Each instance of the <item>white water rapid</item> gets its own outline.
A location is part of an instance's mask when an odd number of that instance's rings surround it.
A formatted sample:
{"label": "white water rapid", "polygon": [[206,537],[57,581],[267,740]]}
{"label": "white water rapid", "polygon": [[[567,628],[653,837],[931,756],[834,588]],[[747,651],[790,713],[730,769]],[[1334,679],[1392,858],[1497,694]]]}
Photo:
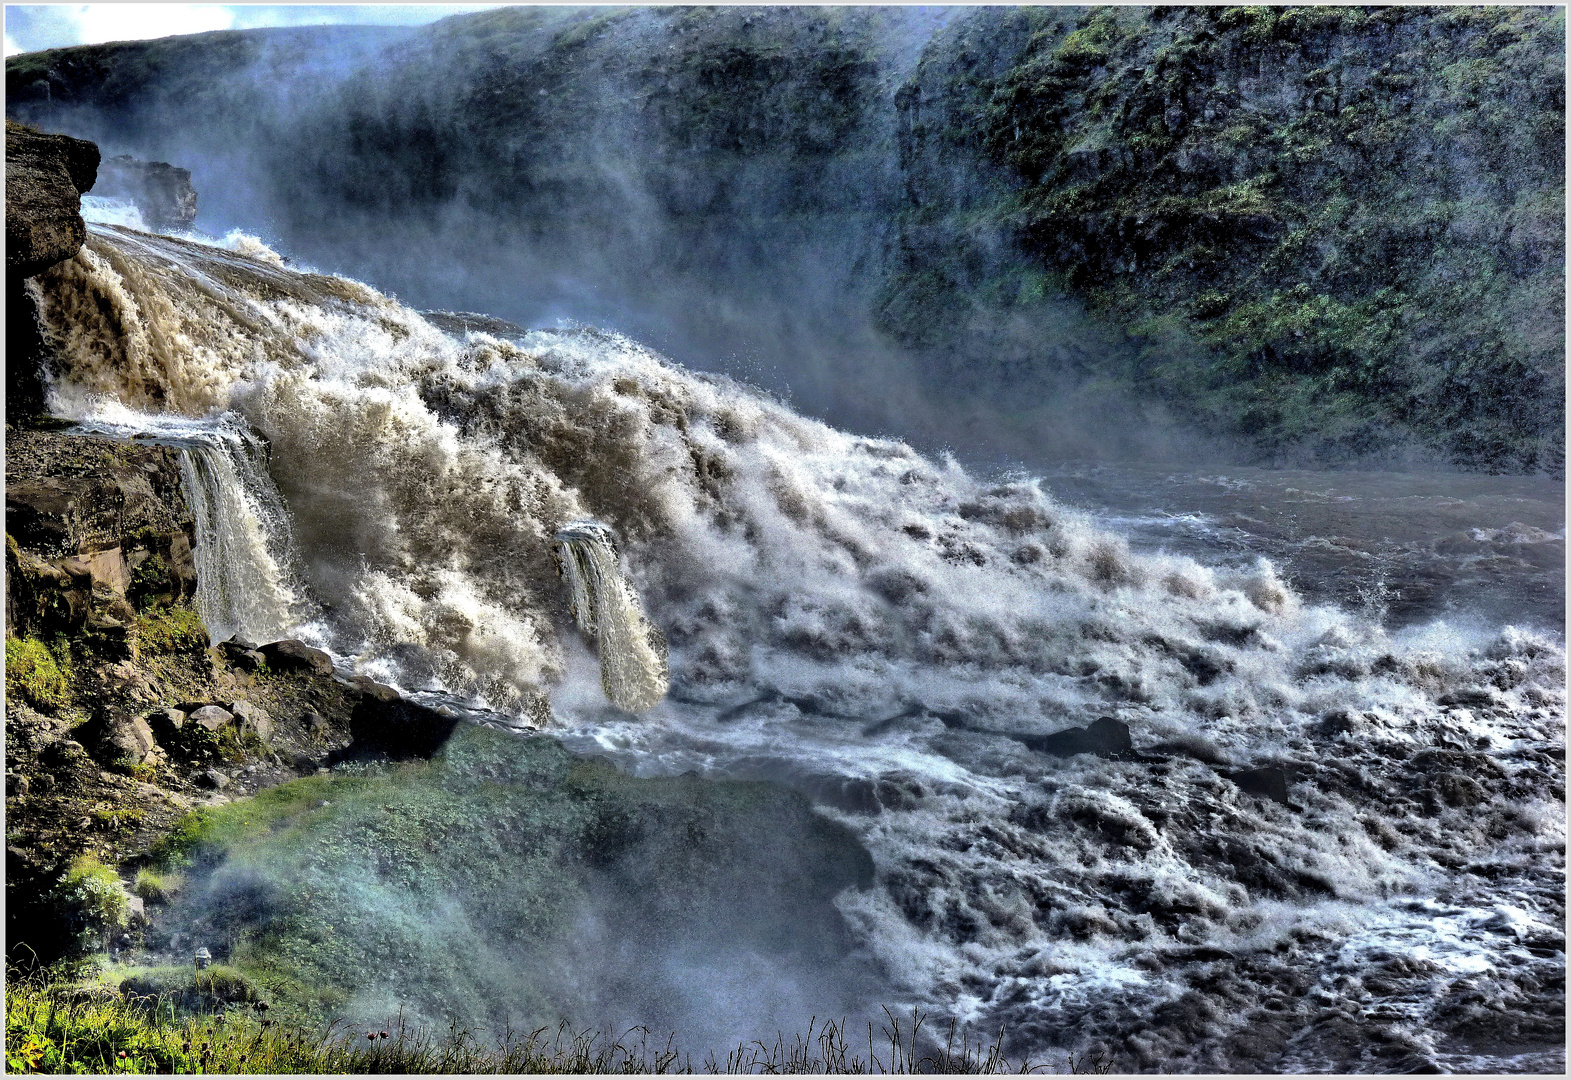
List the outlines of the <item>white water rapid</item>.
{"label": "white water rapid", "polygon": [[[263,439],[323,641],[365,672],[521,715],[549,700],[555,735],[639,773],[773,778],[799,787],[855,831],[875,857],[876,882],[838,900],[851,929],[903,999],[1009,1035],[1013,1049],[1117,1045],[1137,1067],[1244,1072],[1285,1044],[1291,1069],[1560,1068],[1564,965],[1564,643],[1557,630],[1435,621],[1390,630],[1368,615],[1306,602],[1268,561],[1222,567],[1160,551],[1143,554],[1025,474],[987,480],[895,441],[840,433],[732,381],[685,371],[629,339],[601,332],[451,333],[366,286],[217,247],[95,224],[80,255],[42,277],[42,313],[65,358],[52,386],[54,408],[81,420],[133,412],[146,427],[233,414]],[[1106,716],[1128,726],[1135,752],[1115,758],[1045,754],[1043,737]],[[595,665],[571,628],[575,620],[606,654],[640,657],[628,670]],[[669,643],[669,696],[652,636],[641,635],[637,597]],[[582,522],[614,527],[629,569],[627,590],[608,538]],[[574,599],[570,611],[551,548],[561,535]],[[254,500],[259,477],[235,476]],[[283,560],[275,532],[259,541]]]}

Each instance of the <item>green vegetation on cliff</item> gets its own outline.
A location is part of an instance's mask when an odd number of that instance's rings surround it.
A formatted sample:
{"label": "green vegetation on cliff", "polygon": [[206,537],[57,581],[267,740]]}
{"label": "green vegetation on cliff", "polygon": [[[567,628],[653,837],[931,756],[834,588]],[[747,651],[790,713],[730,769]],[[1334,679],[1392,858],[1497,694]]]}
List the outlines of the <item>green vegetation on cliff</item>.
{"label": "green vegetation on cliff", "polygon": [[1025,245],[1080,293],[1149,342],[1134,379],[1218,428],[1244,432],[1267,446],[1307,439],[1357,454],[1410,435],[1454,460],[1497,469],[1558,468],[1563,414],[1564,14],[1551,9],[1194,8],[1033,11],[1038,28],[1022,56],[1000,80],[976,132],[990,155],[1017,170],[1024,183],[1011,209]]}

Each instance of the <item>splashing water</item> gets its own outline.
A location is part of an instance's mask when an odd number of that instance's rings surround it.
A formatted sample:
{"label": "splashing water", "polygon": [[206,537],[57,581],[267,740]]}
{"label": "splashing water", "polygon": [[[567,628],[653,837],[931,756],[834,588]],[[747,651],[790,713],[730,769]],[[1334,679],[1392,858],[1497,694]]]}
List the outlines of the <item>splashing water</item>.
{"label": "splashing water", "polygon": [[599,655],[603,690],[612,703],[631,712],[644,712],[658,705],[670,688],[665,637],[647,619],[634,589],[621,573],[613,533],[603,522],[577,521],[566,525],[555,534],[560,570],[569,587],[571,612],[580,630],[595,639]]}
{"label": "splashing water", "polygon": [[[1305,603],[1268,561],[1222,569],[1169,553],[1142,554],[1023,475],[988,481],[901,444],[838,432],[726,379],[688,373],[621,336],[590,331],[451,335],[365,286],[195,244],[94,225],[82,254],[42,276],[42,317],[62,351],[52,399],[72,416],[107,398],[146,413],[203,417],[234,411],[269,443],[268,471],[288,509],[304,585],[325,608],[333,646],[361,667],[523,714],[548,697],[564,742],[642,773],[774,778],[799,787],[854,830],[876,859],[875,885],[840,897],[845,920],[907,1000],[992,1029],[1007,1023],[1015,1048],[1116,1046],[1135,1067],[1229,1071],[1290,1059],[1306,1067],[1373,1067],[1345,1047],[1376,1047],[1388,1067],[1525,1059],[1557,1050],[1553,1010],[1563,1008],[1564,942],[1564,920],[1564,648],[1554,632],[1428,624],[1391,631],[1358,613]],[[1042,737],[1106,715],[1128,725],[1137,753],[1117,760],[1041,753]],[[1369,976],[1353,987],[1344,945],[1398,940],[1468,964],[1411,963],[1368,945]],[[599,637],[601,694],[570,640],[558,639],[564,572],[577,625]],[[1467,1001],[1508,1001],[1515,1042],[1494,1039]],[[1355,1041],[1320,1004],[1362,1001]],[[641,631],[653,621],[669,640],[670,695],[655,641]],[[1524,919],[1497,926],[1488,916],[1507,894]],[[1433,902],[1463,913],[1441,925],[1412,907]],[[1256,794],[1259,770],[1274,775],[1287,800]],[[626,580],[608,529],[620,536],[632,578]]]}

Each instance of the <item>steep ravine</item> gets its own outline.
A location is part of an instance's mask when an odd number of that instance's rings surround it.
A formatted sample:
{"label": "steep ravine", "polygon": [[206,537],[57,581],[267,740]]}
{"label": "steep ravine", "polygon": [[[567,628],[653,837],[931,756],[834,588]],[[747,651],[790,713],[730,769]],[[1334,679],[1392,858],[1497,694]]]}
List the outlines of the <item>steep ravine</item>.
{"label": "steep ravine", "polygon": [[368,279],[420,306],[487,311],[526,324],[566,317],[624,328],[689,363],[742,372],[837,422],[951,445],[981,433],[1003,454],[1148,456],[1194,445],[1197,430],[1258,461],[1445,463],[1497,471],[1560,470],[1563,459],[1563,16],[1551,9],[675,9],[512,9],[454,17],[420,30],[258,31],[52,51],[7,60],[8,111],[131,153],[189,164],[213,224],[264,229],[299,258]]}

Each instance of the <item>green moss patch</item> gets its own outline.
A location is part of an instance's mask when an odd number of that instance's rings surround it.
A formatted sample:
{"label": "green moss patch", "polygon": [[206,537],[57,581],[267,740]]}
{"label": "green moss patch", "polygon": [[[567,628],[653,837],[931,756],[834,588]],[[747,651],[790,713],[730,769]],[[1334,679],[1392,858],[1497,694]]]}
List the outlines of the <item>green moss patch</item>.
{"label": "green moss patch", "polygon": [[154,608],[139,615],[136,624],[137,639],[141,648],[157,655],[191,654],[204,652],[211,642],[208,631],[195,609],[184,606]]}
{"label": "green moss patch", "polygon": [[6,694],[18,696],[39,710],[54,711],[71,704],[71,668],[68,649],[62,639],[52,648],[34,637],[6,637]]}

